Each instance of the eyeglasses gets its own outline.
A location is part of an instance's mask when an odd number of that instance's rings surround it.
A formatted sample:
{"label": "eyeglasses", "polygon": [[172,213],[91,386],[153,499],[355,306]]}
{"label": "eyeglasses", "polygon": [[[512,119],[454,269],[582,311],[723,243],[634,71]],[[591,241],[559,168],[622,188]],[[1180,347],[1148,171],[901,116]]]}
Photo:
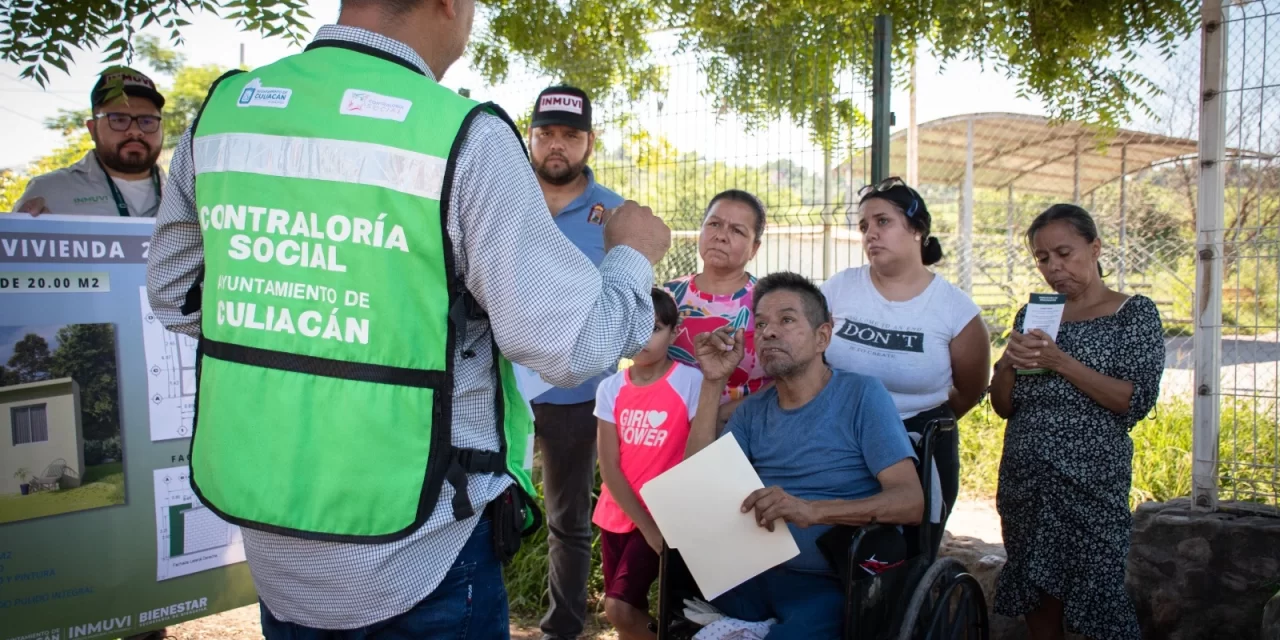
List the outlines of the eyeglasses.
{"label": "eyeglasses", "polygon": [[133,115],[125,113],[105,113],[97,116],[97,118],[106,118],[111,131],[124,132],[129,130],[136,120],[139,130],[145,133],[154,133],[159,130],[162,120],[162,116],[150,115]]}
{"label": "eyeglasses", "polygon": [[[894,176],[885,179],[880,182],[873,185],[868,185],[859,190],[857,195],[860,200],[865,198],[870,195],[886,191],[898,187],[910,188],[905,181],[899,177]],[[919,209],[919,200],[914,193],[907,191],[911,196],[911,203],[904,213],[909,218],[913,217]]]}

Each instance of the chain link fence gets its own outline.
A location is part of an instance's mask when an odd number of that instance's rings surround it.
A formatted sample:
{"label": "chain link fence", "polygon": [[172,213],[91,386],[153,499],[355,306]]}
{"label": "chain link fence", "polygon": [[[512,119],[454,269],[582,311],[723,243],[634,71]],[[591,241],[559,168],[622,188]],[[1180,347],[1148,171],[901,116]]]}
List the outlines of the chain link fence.
{"label": "chain link fence", "polygon": [[1221,218],[1213,217],[1216,228],[1209,230],[1216,243],[1213,253],[1221,257],[1221,321],[1215,329],[1221,333],[1220,383],[1216,390],[1221,410],[1218,424],[1217,495],[1219,501],[1232,501],[1232,508],[1259,509],[1272,514],[1280,513],[1280,406],[1277,383],[1280,378],[1280,209],[1280,98],[1280,8],[1273,2],[1232,0],[1222,3],[1221,25],[1225,62],[1219,96],[1224,122],[1216,123],[1225,134],[1226,160],[1222,167]]}
{"label": "chain link fence", "polygon": [[[871,111],[870,68],[848,68],[833,50],[792,50],[766,34],[744,34],[712,50],[693,51],[681,46],[675,32],[651,35],[651,61],[661,73],[661,88],[635,101],[621,92],[592,97],[598,145],[588,163],[600,184],[654,209],[675,231],[671,251],[655,271],[659,282],[699,271],[698,236],[705,209],[713,195],[730,188],[746,190],[760,198],[768,212],[767,228],[755,259],[746,268],[756,276],[787,269],[820,281],[839,270],[860,262],[862,254],[856,229],[848,224],[849,195],[867,181],[869,165],[839,175],[833,170],[869,144]],[[502,104],[525,130],[537,94],[556,80],[525,71],[511,76],[500,84],[473,92],[473,97]],[[864,37],[857,38],[870,60],[870,24]],[[566,74],[574,78],[593,74],[590,68]]]}

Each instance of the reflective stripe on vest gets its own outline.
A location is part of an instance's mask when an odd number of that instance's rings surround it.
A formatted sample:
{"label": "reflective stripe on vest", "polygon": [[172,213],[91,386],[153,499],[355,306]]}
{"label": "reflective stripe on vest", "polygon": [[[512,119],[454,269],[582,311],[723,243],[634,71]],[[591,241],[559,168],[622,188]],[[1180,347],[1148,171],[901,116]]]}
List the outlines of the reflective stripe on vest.
{"label": "reflective stripe on vest", "polygon": [[447,163],[445,158],[368,142],[244,133],[226,133],[201,137],[193,142],[196,174],[222,172],[241,172],[273,177],[318,180],[373,186],[432,200],[440,200]]}

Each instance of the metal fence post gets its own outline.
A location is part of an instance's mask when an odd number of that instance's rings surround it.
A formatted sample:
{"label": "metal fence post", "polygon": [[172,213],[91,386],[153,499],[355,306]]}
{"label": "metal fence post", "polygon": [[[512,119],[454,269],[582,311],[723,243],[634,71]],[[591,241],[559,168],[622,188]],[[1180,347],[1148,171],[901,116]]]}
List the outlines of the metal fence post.
{"label": "metal fence post", "polygon": [[1006,253],[1006,258],[1007,282],[1012,283],[1015,277],[1014,272],[1014,265],[1016,248],[1014,227],[1015,223],[1015,212],[1014,189],[1012,181],[1007,187],[1007,203],[1006,220],[1007,228],[1006,245],[1005,249]]}
{"label": "metal fence post", "polygon": [[835,271],[836,253],[833,233],[834,229],[833,220],[835,204],[834,200],[835,184],[836,179],[832,169],[832,152],[829,143],[823,148],[823,186],[824,190],[822,216],[823,225],[822,254],[823,258],[822,275],[824,282],[832,277]]}
{"label": "metal fence post", "polygon": [[1127,246],[1127,151],[1128,145],[1122,145],[1121,150],[1121,171],[1119,187],[1119,244],[1117,290],[1123,292],[1126,286]]}
{"label": "metal fence post", "polygon": [[959,226],[961,242],[960,261],[960,288],[967,294],[972,294],[974,258],[973,251],[974,189],[974,150],[975,140],[974,121],[971,116],[967,121],[966,138],[965,168]]}
{"label": "metal fence post", "polygon": [[1197,508],[1212,510],[1218,507],[1218,466],[1220,419],[1220,383],[1224,218],[1224,181],[1223,162],[1225,158],[1226,106],[1222,92],[1226,69],[1226,27],[1221,0],[1204,0],[1202,6],[1199,153],[1200,170],[1198,179],[1196,284],[1194,314],[1195,394],[1193,406],[1193,442],[1192,503]]}
{"label": "metal fence post", "polygon": [[871,174],[871,185],[888,177],[890,162],[890,131],[891,125],[890,100],[892,88],[892,19],[886,15],[878,15],[874,20],[873,49],[873,86]]}

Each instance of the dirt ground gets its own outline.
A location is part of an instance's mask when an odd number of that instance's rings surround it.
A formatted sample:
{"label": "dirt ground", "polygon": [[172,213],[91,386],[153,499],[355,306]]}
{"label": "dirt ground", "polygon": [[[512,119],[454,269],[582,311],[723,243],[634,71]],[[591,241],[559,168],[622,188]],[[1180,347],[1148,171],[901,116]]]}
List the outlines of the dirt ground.
{"label": "dirt ground", "polygon": [[[260,640],[262,636],[257,606],[249,606],[170,627],[167,634],[177,640]],[[953,535],[975,537],[991,543],[1002,542],[1000,523],[993,500],[959,500],[953,513],[948,522],[948,529]],[[536,620],[526,621],[512,621],[511,640],[538,640],[540,636]],[[584,636],[584,640],[616,640],[617,636],[601,618],[592,624]]]}

